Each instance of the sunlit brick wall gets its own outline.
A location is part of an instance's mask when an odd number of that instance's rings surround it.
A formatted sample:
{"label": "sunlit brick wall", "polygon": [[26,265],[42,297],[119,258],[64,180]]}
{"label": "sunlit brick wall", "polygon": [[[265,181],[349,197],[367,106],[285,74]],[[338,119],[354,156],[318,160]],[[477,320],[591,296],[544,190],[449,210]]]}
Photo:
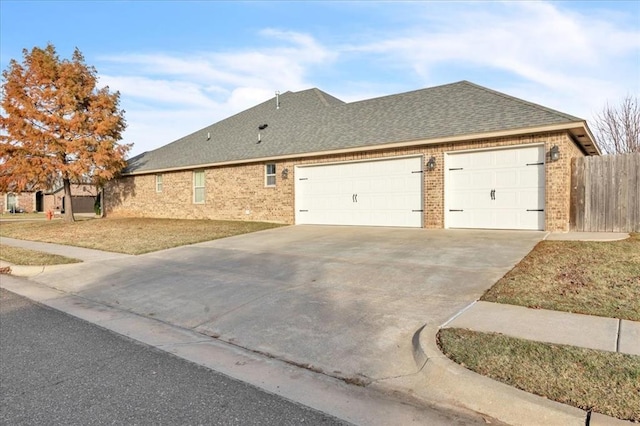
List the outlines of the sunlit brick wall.
{"label": "sunlit brick wall", "polygon": [[[424,228],[444,228],[444,157],[446,152],[534,144],[544,144],[547,155],[551,146],[558,145],[561,153],[560,161],[550,163],[547,158],[546,175],[546,229],[550,231],[567,230],[569,221],[570,183],[570,163],[572,157],[583,155],[565,132],[493,139],[485,139],[463,142],[325,156],[276,162],[276,187],[265,187],[265,163],[257,163],[209,168],[205,170],[206,184],[206,198],[203,204],[193,204],[193,170],[162,173],[162,192],[156,192],[156,174],[125,177],[109,183],[105,188],[106,210],[108,215],[171,218],[241,220],[268,221],[294,224],[294,199],[295,166],[413,155],[422,155],[424,163],[433,155],[436,159],[435,170],[423,172],[424,204]],[[281,171],[288,168],[288,177],[283,180]]]}

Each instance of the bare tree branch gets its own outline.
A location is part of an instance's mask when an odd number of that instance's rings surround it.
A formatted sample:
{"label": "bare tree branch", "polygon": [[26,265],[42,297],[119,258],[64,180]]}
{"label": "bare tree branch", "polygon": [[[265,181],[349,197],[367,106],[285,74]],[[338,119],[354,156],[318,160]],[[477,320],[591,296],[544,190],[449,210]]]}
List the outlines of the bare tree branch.
{"label": "bare tree branch", "polygon": [[601,147],[609,154],[616,154],[636,152],[640,152],[640,104],[637,96],[633,96],[627,95],[620,104],[616,106],[612,106],[607,103],[603,110],[595,117],[595,126]]}

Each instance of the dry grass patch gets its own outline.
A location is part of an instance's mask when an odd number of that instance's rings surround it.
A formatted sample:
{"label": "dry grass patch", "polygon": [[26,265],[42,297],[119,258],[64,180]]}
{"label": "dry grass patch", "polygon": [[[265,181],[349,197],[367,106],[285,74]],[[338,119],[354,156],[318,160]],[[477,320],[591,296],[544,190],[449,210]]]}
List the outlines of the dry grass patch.
{"label": "dry grass patch", "polygon": [[631,355],[529,341],[493,333],[485,333],[459,329],[441,329],[438,335],[438,344],[449,358],[471,370],[528,392],[583,409],[593,411],[622,419],[640,421],[640,357]]}
{"label": "dry grass patch", "polygon": [[190,244],[278,227],[283,225],[260,222],[162,219],[133,218],[108,218],[87,220],[70,223],[62,221],[3,223],[0,229],[0,235],[5,237],[62,244],[129,254],[140,254]]}
{"label": "dry grass patch", "polygon": [[25,220],[32,220],[36,219],[45,220],[46,218],[45,213],[18,213],[14,214],[8,213],[2,213],[0,217],[3,221],[7,221],[18,220],[16,221]]}
{"label": "dry grass patch", "polygon": [[81,262],[80,260],[63,256],[52,254],[16,247],[4,245],[0,245],[0,259],[16,265],[36,265],[40,266],[77,263]]}
{"label": "dry grass patch", "polygon": [[513,269],[484,294],[481,300],[532,307],[640,321],[640,234],[633,234],[629,239],[613,242],[543,241]]}

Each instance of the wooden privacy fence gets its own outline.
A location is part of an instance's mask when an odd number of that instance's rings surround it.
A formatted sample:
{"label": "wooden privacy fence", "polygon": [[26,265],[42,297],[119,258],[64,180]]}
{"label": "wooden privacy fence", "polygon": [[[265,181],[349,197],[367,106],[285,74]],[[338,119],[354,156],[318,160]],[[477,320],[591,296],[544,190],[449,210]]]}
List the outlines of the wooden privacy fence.
{"label": "wooden privacy fence", "polygon": [[640,152],[630,154],[581,157],[572,159],[571,204],[571,230],[589,232],[640,232]]}

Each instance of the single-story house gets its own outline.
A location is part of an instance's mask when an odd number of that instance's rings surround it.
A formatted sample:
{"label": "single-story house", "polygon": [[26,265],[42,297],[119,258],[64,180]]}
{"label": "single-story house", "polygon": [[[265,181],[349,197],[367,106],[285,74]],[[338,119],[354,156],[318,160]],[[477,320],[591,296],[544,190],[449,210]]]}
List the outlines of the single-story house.
{"label": "single-story house", "polygon": [[[63,213],[66,203],[63,185],[60,185],[48,191],[36,191],[10,192],[0,193],[0,210],[3,213],[20,212],[44,212],[49,211]],[[94,213],[94,204],[98,195],[98,190],[95,185],[81,183],[77,184],[71,183],[71,191],[74,213]]]}
{"label": "single-story house", "polygon": [[271,221],[289,224],[320,224],[443,228],[472,228],[565,231],[569,226],[571,163],[572,157],[601,154],[585,120],[467,82],[461,82],[350,103],[346,103],[318,89],[278,94],[272,99],[202,129],[162,147],[130,159],[121,177],[105,186],[106,214],[117,216]]}

